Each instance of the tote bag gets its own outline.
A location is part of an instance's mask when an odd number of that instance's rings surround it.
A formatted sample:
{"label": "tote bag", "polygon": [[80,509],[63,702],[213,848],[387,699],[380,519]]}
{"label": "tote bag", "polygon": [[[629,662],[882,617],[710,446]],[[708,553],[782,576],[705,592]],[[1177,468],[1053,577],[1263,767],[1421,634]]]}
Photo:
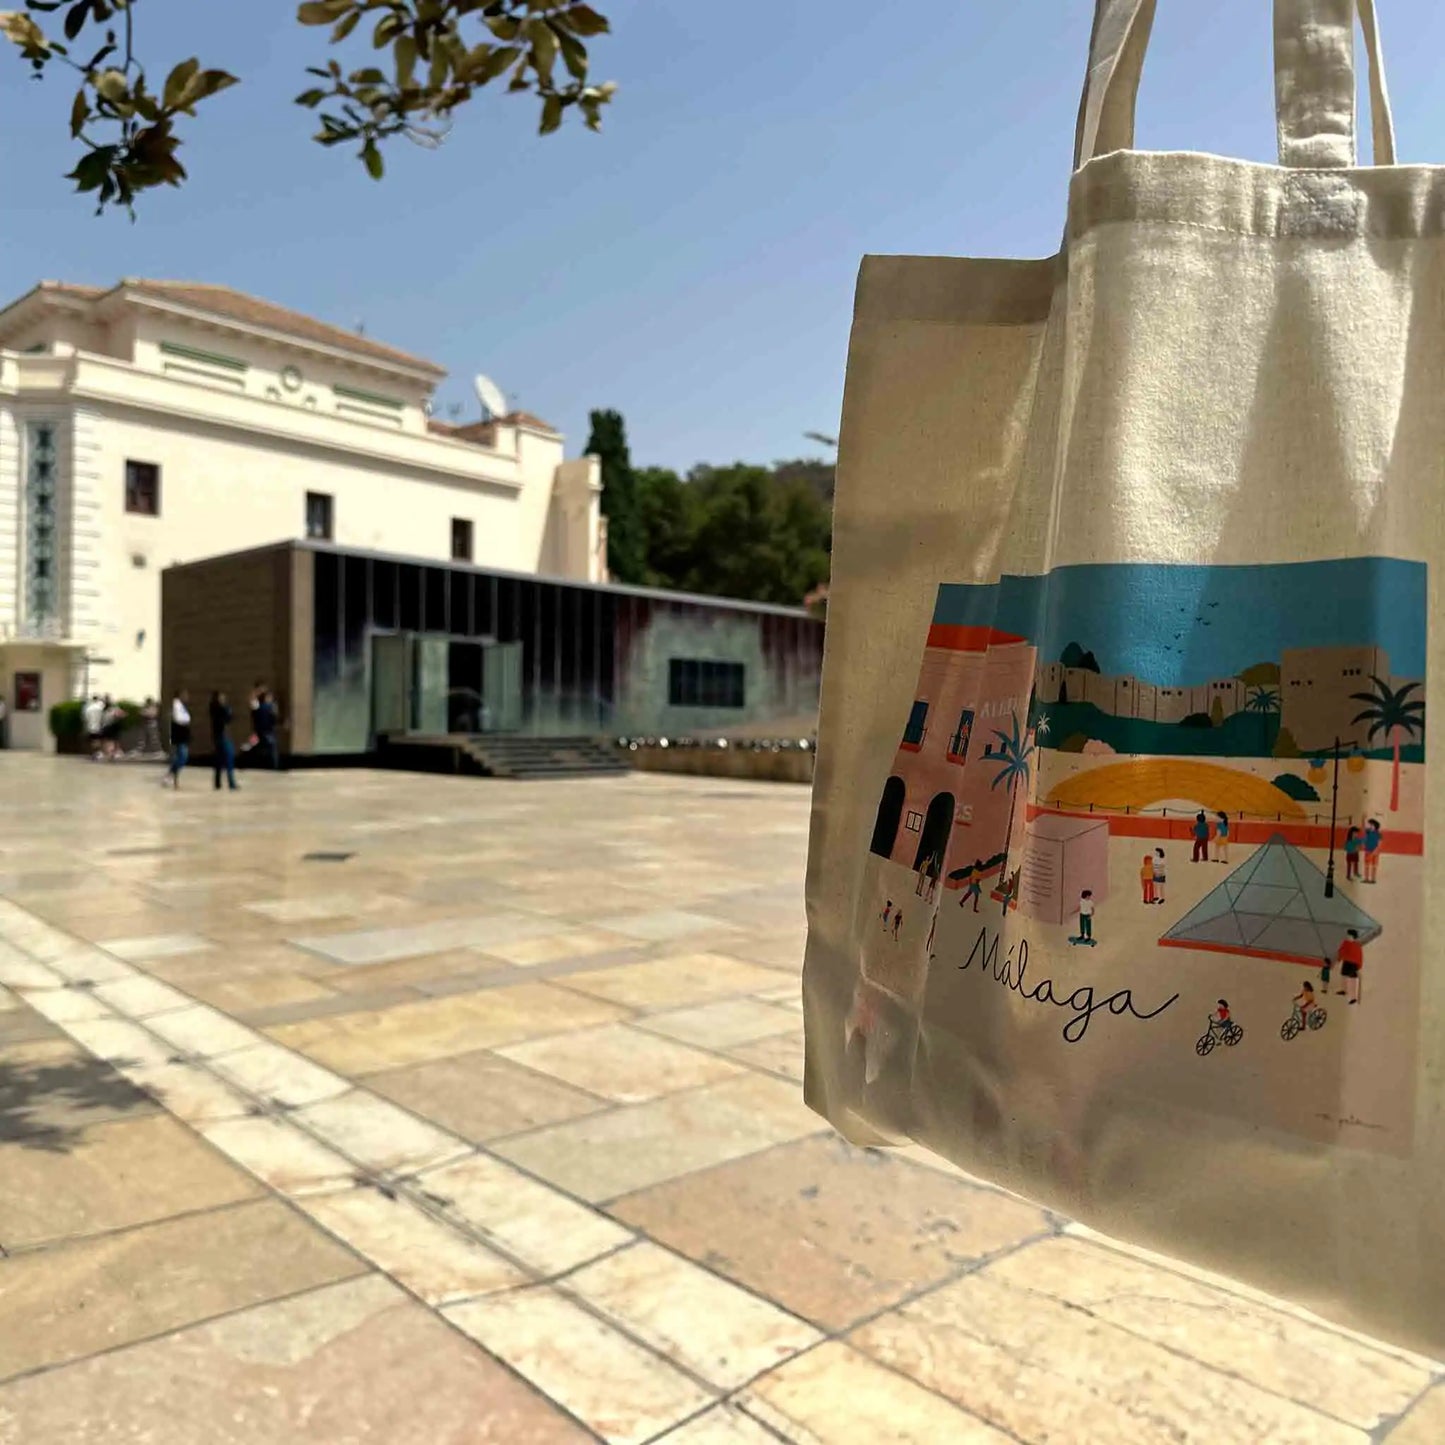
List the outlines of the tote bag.
{"label": "tote bag", "polygon": [[[1438,1355],[1445,1351],[1445,1061],[1439,701],[1445,438],[1445,170],[1397,165],[1371,0],[1275,0],[1278,166],[1132,149],[1133,111],[1153,0],[1098,0],[1061,252],[1043,261],[868,257],[860,271],[846,385],[809,873],[805,1097],[855,1143],[918,1141],[972,1171],[1111,1234],[1211,1266],[1349,1324]],[[1358,9],[1370,64],[1375,165],[1356,165],[1354,26]]]}

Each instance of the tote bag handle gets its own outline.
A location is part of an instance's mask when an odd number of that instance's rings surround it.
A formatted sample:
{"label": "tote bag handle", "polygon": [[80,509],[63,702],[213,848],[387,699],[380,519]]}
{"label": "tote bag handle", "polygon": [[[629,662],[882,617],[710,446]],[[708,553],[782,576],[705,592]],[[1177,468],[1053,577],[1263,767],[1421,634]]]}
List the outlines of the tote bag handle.
{"label": "tote bag handle", "polygon": [[[1374,0],[1274,0],[1274,50],[1276,111],[1280,165],[1294,168],[1342,168],[1356,165],[1354,20],[1358,12],[1368,58],[1375,165],[1395,164],[1395,139],[1380,50],[1379,30]],[[1076,135],[1075,169],[1097,155],[1132,147],[1137,93],[1157,0],[1097,0],[1088,68]]]}

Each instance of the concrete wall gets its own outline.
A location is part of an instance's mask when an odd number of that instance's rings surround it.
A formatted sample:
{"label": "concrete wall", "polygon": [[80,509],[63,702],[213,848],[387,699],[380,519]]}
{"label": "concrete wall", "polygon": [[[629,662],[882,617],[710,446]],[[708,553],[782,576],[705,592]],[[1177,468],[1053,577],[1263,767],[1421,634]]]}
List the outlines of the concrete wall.
{"label": "concrete wall", "polygon": [[239,745],[248,735],[247,701],[255,681],[264,680],[277,695],[282,721],[279,737],[282,754],[310,752],[312,728],[312,554],[300,549],[274,548],[218,559],[164,574],[161,580],[165,614],[161,653],[163,711],[177,688],[188,690],[194,728],[193,747],[200,754],[212,747],[206,706],[212,689],[226,692],[236,717],[231,736]]}
{"label": "concrete wall", "polygon": [[815,754],[811,751],[791,750],[776,753],[732,748],[698,747],[694,748],[640,748],[635,752],[627,751],[622,754],[635,770],[763,781],[812,784]]}

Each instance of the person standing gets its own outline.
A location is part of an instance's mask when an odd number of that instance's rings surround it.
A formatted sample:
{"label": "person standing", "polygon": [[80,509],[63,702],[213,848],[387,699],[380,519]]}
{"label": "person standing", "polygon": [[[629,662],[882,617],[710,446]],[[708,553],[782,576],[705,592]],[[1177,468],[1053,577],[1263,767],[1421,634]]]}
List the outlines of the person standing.
{"label": "person standing", "polygon": [[1205,812],[1201,809],[1198,813],[1192,829],[1193,842],[1192,862],[1208,861],[1208,846],[1210,835],[1210,830]]}
{"label": "person standing", "polygon": [[1360,856],[1362,845],[1361,831],[1357,825],[1352,825],[1348,828],[1344,844],[1346,867],[1346,881],[1360,881]]}
{"label": "person standing", "polygon": [[141,714],[143,723],[143,737],[141,749],[143,755],[149,757],[161,755],[164,750],[161,743],[159,720],[159,705],[153,696],[148,696],[143,705]]}
{"label": "person standing", "polygon": [[213,747],[214,790],[221,790],[223,771],[231,791],[237,790],[235,771],[235,749],[228,730],[234,715],[224,692],[214,691],[211,696],[209,710]]}
{"label": "person standing", "polygon": [[1163,904],[1165,900],[1166,870],[1166,860],[1164,848],[1160,847],[1155,849],[1155,857],[1153,867],[1154,896],[1152,901],[1157,904]]}
{"label": "person standing", "polygon": [[1152,853],[1146,853],[1142,859],[1140,870],[1140,879],[1142,890],[1142,900],[1145,905],[1150,905],[1155,901],[1154,894],[1154,857]]}
{"label": "person standing", "polygon": [[253,723],[257,738],[257,747],[261,757],[262,765],[272,770],[279,769],[279,751],[277,739],[277,729],[279,722],[278,712],[273,693],[263,690],[253,716]]}
{"label": "person standing", "polygon": [[1368,818],[1363,839],[1364,857],[1364,883],[1376,884],[1382,838],[1382,827],[1376,818]]}
{"label": "person standing", "polygon": [[1081,941],[1092,942],[1093,938],[1093,921],[1095,910],[1095,904],[1092,890],[1084,889],[1081,893],[1078,907],[1079,921],[1079,937]]}
{"label": "person standing", "polygon": [[1228,814],[1222,810],[1217,813],[1217,820],[1215,834],[1215,851],[1216,861],[1227,864],[1229,859],[1230,828]]}
{"label": "person standing", "polygon": [[170,727],[171,757],[162,785],[170,785],[178,790],[180,783],[180,774],[188,762],[191,737],[191,718],[188,706],[188,695],[184,689],[179,689],[172,697]]}
{"label": "person standing", "polygon": [[87,737],[90,754],[93,761],[99,761],[101,755],[103,722],[105,706],[99,695],[92,695],[82,706],[82,721]]}
{"label": "person standing", "polygon": [[124,712],[114,701],[108,693],[102,700],[102,715],[101,730],[102,748],[105,759],[111,762],[116,761],[119,751],[120,738],[124,723]]}

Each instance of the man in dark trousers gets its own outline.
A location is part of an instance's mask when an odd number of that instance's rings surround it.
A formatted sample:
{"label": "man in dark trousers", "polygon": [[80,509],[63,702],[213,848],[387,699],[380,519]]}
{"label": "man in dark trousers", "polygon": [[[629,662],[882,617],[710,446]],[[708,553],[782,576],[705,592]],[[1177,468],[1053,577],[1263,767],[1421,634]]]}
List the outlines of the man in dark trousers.
{"label": "man in dark trousers", "polygon": [[274,770],[279,768],[279,750],[277,736],[279,721],[278,711],[273,694],[269,691],[263,691],[253,714],[253,723],[257,739],[257,750],[262,766]]}
{"label": "man in dark trousers", "polygon": [[235,774],[235,749],[229,734],[233,713],[224,692],[212,692],[209,709],[213,749],[214,789],[221,790],[223,771],[231,790],[238,789]]}

